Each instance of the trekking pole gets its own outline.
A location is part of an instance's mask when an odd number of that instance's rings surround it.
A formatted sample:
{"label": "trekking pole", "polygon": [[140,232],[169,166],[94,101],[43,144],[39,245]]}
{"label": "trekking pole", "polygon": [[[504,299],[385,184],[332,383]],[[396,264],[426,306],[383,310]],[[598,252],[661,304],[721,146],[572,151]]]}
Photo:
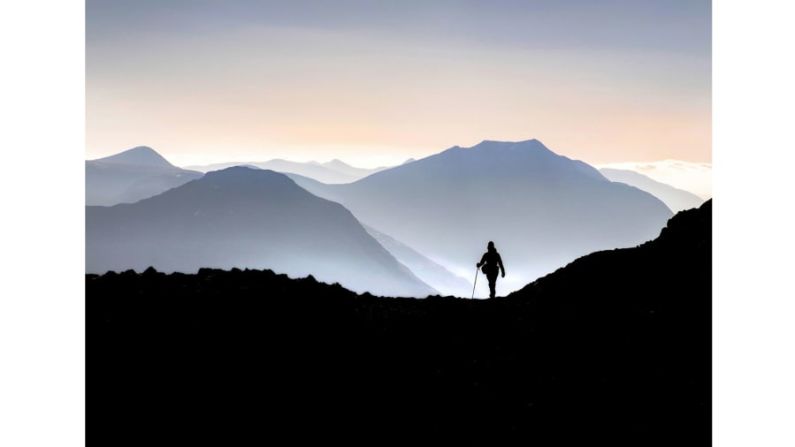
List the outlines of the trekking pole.
{"label": "trekking pole", "polygon": [[473,288],[472,294],[472,298],[470,299],[474,299],[474,295],[477,282],[477,279],[479,271],[479,267],[476,267],[476,273]]}

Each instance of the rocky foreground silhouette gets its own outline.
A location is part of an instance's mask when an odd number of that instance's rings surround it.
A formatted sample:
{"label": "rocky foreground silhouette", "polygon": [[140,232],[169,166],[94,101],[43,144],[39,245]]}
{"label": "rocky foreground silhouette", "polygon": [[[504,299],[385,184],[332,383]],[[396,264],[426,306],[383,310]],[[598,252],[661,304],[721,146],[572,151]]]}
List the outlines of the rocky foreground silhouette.
{"label": "rocky foreground silhouette", "polygon": [[95,445],[322,445],[341,442],[345,445],[567,445],[704,446],[710,444],[711,310],[711,201],[673,217],[657,239],[635,248],[599,252],[584,257],[506,297],[485,301],[445,297],[421,299],[390,299],[355,294],[337,285],[321,284],[312,278],[294,279],[268,271],[202,270],[196,275],[129,272],[87,276],[88,440]]}

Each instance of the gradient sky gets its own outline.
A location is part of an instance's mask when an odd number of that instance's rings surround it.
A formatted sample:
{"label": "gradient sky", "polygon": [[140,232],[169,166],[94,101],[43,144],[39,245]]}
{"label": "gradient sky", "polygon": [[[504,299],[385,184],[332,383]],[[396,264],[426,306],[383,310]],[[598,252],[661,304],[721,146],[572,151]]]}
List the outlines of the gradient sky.
{"label": "gradient sky", "polygon": [[410,157],[423,157],[454,145],[469,146],[483,140],[518,140],[537,138],[558,153],[594,163],[672,159],[711,162],[711,3],[698,0],[417,1],[87,0],[87,158],[97,158],[139,145],[150,145],[178,165],[277,158],[299,160],[340,158],[363,166],[398,163]]}

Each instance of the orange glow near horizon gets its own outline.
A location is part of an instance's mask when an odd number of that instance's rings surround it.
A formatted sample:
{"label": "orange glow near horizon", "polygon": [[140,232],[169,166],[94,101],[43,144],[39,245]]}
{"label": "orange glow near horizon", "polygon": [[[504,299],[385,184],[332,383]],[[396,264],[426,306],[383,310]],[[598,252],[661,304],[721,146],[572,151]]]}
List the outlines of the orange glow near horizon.
{"label": "orange glow near horizon", "polygon": [[175,164],[184,165],[229,161],[260,161],[278,157],[299,161],[339,158],[355,165],[374,167],[430,155],[452,146],[471,146],[485,139],[513,141],[537,138],[557,153],[594,164],[665,159],[711,162],[709,59],[675,51],[633,48],[528,47],[519,45],[488,45],[479,41],[385,35],[358,31],[265,26],[240,26],[221,35],[190,34],[175,36],[153,33],[89,41],[87,45],[87,158],[98,158],[140,145],[151,146]]}

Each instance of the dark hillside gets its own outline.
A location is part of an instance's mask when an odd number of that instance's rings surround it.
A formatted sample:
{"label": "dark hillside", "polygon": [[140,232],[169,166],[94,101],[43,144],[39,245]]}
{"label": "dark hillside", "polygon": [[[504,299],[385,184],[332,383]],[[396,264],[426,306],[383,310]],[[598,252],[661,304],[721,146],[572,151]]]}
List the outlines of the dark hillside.
{"label": "dark hillside", "polygon": [[673,217],[659,238],[639,247],[590,254],[507,297],[486,301],[432,297],[424,300],[376,298],[307,279],[295,280],[268,271],[202,270],[196,275],[129,272],[87,276],[88,404],[88,440],[93,445],[359,445],[557,445],[707,446],[710,440],[711,202]]}

